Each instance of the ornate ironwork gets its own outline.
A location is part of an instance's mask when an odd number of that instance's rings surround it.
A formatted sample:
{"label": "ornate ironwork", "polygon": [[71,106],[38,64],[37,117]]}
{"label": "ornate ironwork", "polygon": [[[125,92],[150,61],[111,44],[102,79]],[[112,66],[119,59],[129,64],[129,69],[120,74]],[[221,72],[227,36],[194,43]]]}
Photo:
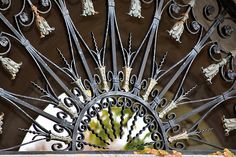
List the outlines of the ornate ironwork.
{"label": "ornate ironwork", "polygon": [[[9,32],[1,32],[0,41],[1,46],[8,47],[6,51],[0,54],[6,55],[11,50],[11,40],[15,40],[25,48],[25,52],[29,54],[39,70],[44,80],[43,88],[34,82],[31,83],[43,94],[40,98],[31,97],[17,94],[0,87],[0,97],[17,109],[28,118],[32,120],[33,130],[25,129],[19,129],[23,132],[34,134],[34,138],[29,142],[21,145],[29,144],[43,140],[53,141],[52,150],[67,150],[71,151],[82,150],[87,146],[99,149],[108,149],[110,144],[117,139],[123,139],[133,149],[142,146],[149,146],[159,149],[184,149],[186,140],[193,140],[217,148],[223,148],[203,139],[201,134],[212,129],[200,129],[199,126],[209,113],[226,101],[236,97],[234,62],[234,55],[228,50],[224,50],[215,42],[210,41],[211,34],[217,29],[221,38],[229,38],[233,32],[229,25],[222,26],[225,19],[229,20],[227,11],[221,8],[218,15],[214,19],[209,29],[205,31],[202,25],[196,20],[193,8],[198,0],[192,0],[186,5],[180,4],[173,0],[166,2],[159,0],[147,2],[142,0],[145,4],[154,3],[155,9],[153,19],[147,32],[139,47],[132,52],[132,34],[129,35],[128,49],[124,48],[117,21],[115,0],[107,0],[107,20],[103,43],[101,47],[97,44],[95,36],[92,32],[92,40],[95,50],[89,47],[82,37],[70,16],[65,0],[40,0],[41,4],[47,11],[41,11],[29,0],[23,0],[23,8],[14,18],[16,24],[14,26],[4,15],[4,11],[8,10],[12,4],[10,0],[1,2],[0,21],[8,28]],[[29,27],[35,19],[42,38],[54,30],[40,14],[45,14],[52,10],[52,4],[56,5],[64,21],[70,47],[69,52],[72,60],[65,59],[63,52],[58,49],[63,65],[58,65],[45,56],[31,44],[22,31],[22,27]],[[219,72],[225,81],[231,83],[231,88],[221,94],[210,98],[195,100],[190,100],[190,93],[196,86],[184,93],[184,85],[186,78],[193,63],[199,55],[209,45],[209,55],[213,60],[219,62],[203,69],[203,74],[207,77],[207,81],[211,82],[213,77]],[[166,52],[159,62],[157,56],[158,51],[156,46],[159,26],[162,17],[162,13],[167,10],[170,16],[178,20],[168,33],[179,42],[184,30],[193,35],[199,34],[198,41],[189,52],[181,60],[164,70],[163,65],[168,57]],[[52,105],[59,110],[55,116],[33,105],[29,100],[37,101]],[[23,107],[55,123],[53,129],[49,129],[46,124],[39,124]],[[130,16],[141,18],[141,1],[137,0],[131,0]],[[82,16],[95,15],[94,7],[91,0],[82,0],[83,10]],[[203,103],[203,104],[177,117],[173,110],[185,105]],[[9,60],[5,65],[14,78],[21,65]],[[201,117],[181,132],[182,123],[190,117],[203,113]],[[84,53],[89,53],[95,64],[99,74],[93,74]],[[83,79],[80,75],[77,65],[76,55],[80,57],[82,65],[87,77]],[[71,89],[66,85],[66,81],[56,73],[61,72],[68,77],[75,87]],[[88,132],[100,141],[100,144],[92,143],[84,136]],[[145,78],[144,73],[149,61],[152,63],[150,78]],[[142,58],[141,65],[136,75],[133,71],[138,56]],[[121,52],[123,63],[123,71],[117,64],[118,48]],[[112,61],[112,69],[108,70],[106,57],[107,53],[111,53]],[[209,6],[204,8],[205,17],[212,16],[213,8]],[[150,139],[141,144],[135,142],[145,134]],[[161,79],[168,79],[167,75],[172,75],[168,82],[162,86],[157,86]],[[223,119],[227,134],[231,130],[228,119]],[[55,92],[55,83],[64,91],[59,94]],[[29,5],[33,12],[32,18],[26,12]],[[102,131],[91,125],[94,120],[98,123],[99,127]],[[173,98],[169,98],[165,95],[170,91],[174,93]],[[108,125],[102,117],[105,112],[107,115]],[[0,150],[4,151],[14,149],[22,145]],[[222,54],[222,59],[216,59],[215,54]],[[188,9],[184,14],[180,14],[181,8]],[[109,36],[111,51],[107,51]],[[119,109],[119,115],[115,115],[114,109]],[[175,91],[169,90],[174,86],[178,86]],[[62,99],[58,96],[62,94],[67,95]],[[49,80],[49,76],[54,82],[53,86]],[[81,45],[86,46],[83,50]],[[4,58],[0,57],[2,63]],[[74,53],[75,48],[78,54]]]}

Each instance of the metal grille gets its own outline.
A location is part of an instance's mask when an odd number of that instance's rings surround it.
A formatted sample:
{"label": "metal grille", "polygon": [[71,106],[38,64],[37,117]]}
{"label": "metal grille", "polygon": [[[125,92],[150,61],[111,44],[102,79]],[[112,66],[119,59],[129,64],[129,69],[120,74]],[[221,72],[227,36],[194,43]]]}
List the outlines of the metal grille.
{"label": "metal grille", "polygon": [[[43,80],[42,86],[32,81],[32,85],[41,93],[40,98],[17,94],[6,89],[0,88],[0,98],[5,101],[1,105],[10,105],[32,122],[32,129],[24,128],[19,128],[21,133],[30,133],[34,135],[33,139],[27,143],[0,150],[5,151],[14,150],[24,145],[30,144],[44,140],[52,142],[52,150],[75,151],[80,151],[87,147],[108,150],[110,145],[117,139],[121,139],[126,146],[128,150],[142,149],[146,147],[169,150],[177,149],[188,149],[192,141],[220,149],[224,148],[206,140],[203,134],[212,132],[212,128],[199,128],[201,124],[215,108],[219,107],[223,102],[235,98],[236,94],[235,84],[234,59],[235,50],[227,50],[211,39],[213,32],[217,32],[220,38],[227,40],[232,36],[233,30],[231,25],[225,24],[225,21],[234,21],[232,10],[225,10],[222,4],[218,3],[218,14],[212,5],[206,5],[203,9],[204,16],[211,24],[208,30],[204,30],[203,25],[196,19],[194,10],[197,0],[191,0],[185,4],[174,1],[155,0],[149,2],[142,0],[131,0],[129,15],[140,20],[144,17],[141,13],[142,5],[151,5],[155,6],[152,20],[146,34],[138,47],[134,49],[131,45],[136,36],[129,33],[128,47],[125,47],[118,27],[119,23],[116,16],[116,11],[119,11],[114,0],[106,1],[107,13],[106,26],[102,44],[98,44],[95,34],[91,33],[93,48],[87,44],[70,17],[70,13],[64,0],[44,0],[38,1],[22,0],[22,10],[14,16],[14,24],[3,15],[15,4],[9,0],[0,0],[1,10],[0,14],[1,24],[9,31],[2,31],[0,35],[0,44],[2,48],[0,59],[5,70],[15,79],[22,63],[17,63],[6,56],[11,50],[12,41],[24,47],[25,53],[29,54],[40,72]],[[22,30],[36,23],[42,38],[49,36],[56,28],[48,26],[50,22],[41,16],[48,14],[53,6],[57,7],[62,18],[67,32],[70,59],[64,56],[64,52],[58,51],[62,64],[58,64],[36,49],[26,37]],[[223,80],[232,87],[220,94],[213,97],[191,100],[191,93],[197,90],[198,86],[194,84],[188,89],[184,89],[184,85],[188,77],[190,69],[199,55],[207,50],[210,57],[215,63],[201,69],[202,74],[211,85],[216,75],[221,75]],[[173,27],[167,29],[171,40],[176,40],[176,44],[181,43],[182,34],[187,33],[193,36],[198,36],[197,42],[185,56],[170,66],[164,65],[169,56],[174,58],[175,54],[165,53],[162,57],[158,57],[158,29],[162,18],[162,14],[167,12],[176,22]],[[97,12],[92,0],[82,0],[82,16],[96,16]],[[223,125],[217,127],[224,127],[227,135],[236,128],[236,120],[223,117]],[[53,128],[49,129],[47,124],[40,123],[31,115],[32,111],[54,123]],[[53,114],[35,106],[34,102],[53,105],[56,109]],[[175,111],[187,105],[196,107],[189,111],[176,116]],[[194,115],[201,115],[188,127],[181,125]],[[0,126],[4,129],[4,115],[2,113]],[[96,66],[92,67],[88,62],[88,55]],[[84,71],[86,77],[80,76],[80,71]],[[163,79],[168,81],[159,85],[159,81]],[[173,97],[167,96],[168,93],[173,93]],[[98,74],[94,73],[94,69],[98,69]],[[61,94],[55,91],[60,88]],[[1,131],[1,137],[6,133]],[[145,141],[139,140],[145,137]],[[141,59],[141,63],[136,62]],[[222,117],[218,117],[219,122]],[[76,58],[80,58],[81,62]],[[61,99],[60,95],[64,95]]]}

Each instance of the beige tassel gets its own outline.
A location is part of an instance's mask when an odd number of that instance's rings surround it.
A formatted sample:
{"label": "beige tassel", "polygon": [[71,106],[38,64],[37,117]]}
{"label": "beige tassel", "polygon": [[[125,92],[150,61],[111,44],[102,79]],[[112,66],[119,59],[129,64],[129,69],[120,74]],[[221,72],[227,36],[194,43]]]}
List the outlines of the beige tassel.
{"label": "beige tassel", "polygon": [[40,37],[43,38],[48,35],[53,31],[56,29],[54,27],[50,27],[48,23],[43,17],[39,15],[38,10],[36,6],[32,5],[32,11],[35,13],[36,17],[36,23],[38,30],[39,28],[40,33]]}
{"label": "beige tassel", "polygon": [[10,79],[14,80],[16,78],[16,74],[19,72],[20,68],[20,67],[22,64],[22,62],[18,63],[17,63],[9,58],[4,58],[1,56],[0,55],[0,60],[4,69],[10,74],[11,74],[12,78]]}
{"label": "beige tassel", "polygon": [[131,4],[130,9],[128,14],[131,16],[138,18],[144,18],[141,14],[141,4],[140,0],[131,0]]}
{"label": "beige tassel", "polygon": [[94,15],[99,13],[95,11],[94,8],[92,0],[82,0],[82,4],[83,10],[82,16],[89,16]]}

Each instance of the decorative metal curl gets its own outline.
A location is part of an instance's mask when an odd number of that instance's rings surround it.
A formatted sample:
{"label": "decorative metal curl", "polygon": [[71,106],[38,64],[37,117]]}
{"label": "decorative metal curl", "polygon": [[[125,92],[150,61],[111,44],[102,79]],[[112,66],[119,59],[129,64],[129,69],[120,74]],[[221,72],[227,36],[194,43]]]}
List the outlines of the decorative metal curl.
{"label": "decorative metal curl", "polygon": [[203,8],[203,14],[206,19],[210,21],[212,21],[219,15],[221,11],[221,9],[220,5],[217,13],[216,8],[212,5],[209,4],[207,5]]}
{"label": "decorative metal curl", "polygon": [[10,38],[6,38],[8,37],[2,35],[2,32],[0,35],[0,46],[6,50],[4,52],[3,50],[0,54],[0,56],[6,55],[10,52],[12,45],[11,47],[11,43],[9,39]]}
{"label": "decorative metal curl", "polygon": [[0,11],[4,11],[8,10],[11,6],[11,2],[12,4],[11,0],[1,0],[0,5]]}

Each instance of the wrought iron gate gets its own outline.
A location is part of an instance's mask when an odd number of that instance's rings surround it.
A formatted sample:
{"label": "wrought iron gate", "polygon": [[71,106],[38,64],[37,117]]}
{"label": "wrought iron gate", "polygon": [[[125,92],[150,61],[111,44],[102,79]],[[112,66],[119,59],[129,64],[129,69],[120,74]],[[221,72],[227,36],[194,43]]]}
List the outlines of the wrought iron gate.
{"label": "wrought iron gate", "polygon": [[[134,47],[131,42],[140,42],[135,40],[136,35],[131,32],[128,37],[128,45],[124,41],[119,28],[120,24],[115,13],[120,10],[116,6],[116,0],[107,0],[104,5],[107,9],[107,14],[103,42],[98,42],[97,36],[91,33],[91,41],[90,45],[84,39],[73,22],[66,4],[71,2],[63,0],[22,0],[22,9],[14,17],[14,21],[5,17],[16,1],[6,0],[0,0],[1,8],[0,16],[2,28],[0,36],[1,53],[0,60],[4,69],[10,74],[13,81],[17,81],[21,66],[25,64],[6,57],[11,51],[12,45],[17,44],[22,46],[33,61],[36,66],[23,68],[37,68],[41,75],[40,82],[32,82],[32,84],[41,94],[40,98],[18,94],[4,88],[0,88],[1,106],[10,105],[32,122],[32,129],[22,128],[14,131],[24,134],[29,133],[34,135],[31,141],[8,148],[1,147],[1,151],[15,150],[24,145],[46,140],[52,142],[52,150],[65,150],[73,151],[82,150],[86,147],[92,147],[96,149],[109,149],[109,145],[119,139],[123,142],[128,150],[134,150],[149,147],[168,150],[177,149],[188,149],[193,141],[219,149],[224,148],[208,141],[205,133],[211,134],[214,128],[202,127],[201,123],[217,108],[229,100],[235,100],[236,93],[235,84],[234,57],[236,53],[236,48],[227,50],[221,42],[215,42],[215,33],[225,41],[235,39],[232,26],[235,22],[235,2],[231,0],[225,3],[217,2],[217,8],[212,5],[205,5],[202,9],[205,20],[210,26],[204,29],[203,25],[196,17],[194,7],[200,2],[196,0],[191,0],[185,4],[174,0],[167,1],[161,0],[131,0],[128,15],[132,17],[129,25],[139,22],[147,18],[142,15],[142,11],[146,9],[144,5],[153,7],[152,20],[147,30],[139,30],[146,33],[138,46]],[[68,54],[57,49],[61,62],[57,63],[50,59],[47,54],[39,51],[26,36],[27,29],[35,24],[42,40],[47,41],[57,28],[50,25],[50,21],[43,17],[50,12],[56,10],[61,16],[68,36]],[[163,31],[158,30],[161,22],[166,20],[162,16],[166,13],[175,20],[172,28],[167,28],[170,39],[170,43],[165,43],[166,48],[172,44],[183,46],[181,42],[183,33],[198,39],[188,44],[194,44],[188,53],[180,51],[178,55],[171,52],[158,52],[158,35]],[[228,89],[217,95],[212,97],[191,100],[191,95],[202,95],[197,92],[199,86],[211,86],[218,74],[221,76]],[[194,63],[202,53],[208,53],[214,64],[202,67],[202,75],[197,77],[206,77],[206,83],[198,85],[191,77],[197,70],[201,71],[200,67],[189,73]],[[100,11],[96,11],[96,7],[91,0],[83,0],[76,4],[81,3],[83,19],[95,18]],[[236,115],[227,115],[227,117],[216,117],[217,122],[222,120],[222,125],[217,127],[224,128],[227,136],[236,128],[236,118],[230,118]],[[53,122],[53,127],[49,128],[47,123],[39,123],[35,118],[35,113]],[[4,118],[9,115],[3,113],[0,117],[1,135],[7,134],[4,130],[5,125]],[[177,110],[181,110],[185,105],[192,109],[176,115]],[[54,106],[55,111],[47,112],[43,109],[48,105]],[[189,125],[185,125],[190,117],[197,118]],[[126,6],[127,2],[118,1]],[[168,58],[172,58],[172,62],[167,62]],[[183,55],[179,61],[179,54]],[[38,104],[45,105],[38,108]],[[231,2],[232,8],[228,7]],[[229,109],[233,110],[232,104]]]}

